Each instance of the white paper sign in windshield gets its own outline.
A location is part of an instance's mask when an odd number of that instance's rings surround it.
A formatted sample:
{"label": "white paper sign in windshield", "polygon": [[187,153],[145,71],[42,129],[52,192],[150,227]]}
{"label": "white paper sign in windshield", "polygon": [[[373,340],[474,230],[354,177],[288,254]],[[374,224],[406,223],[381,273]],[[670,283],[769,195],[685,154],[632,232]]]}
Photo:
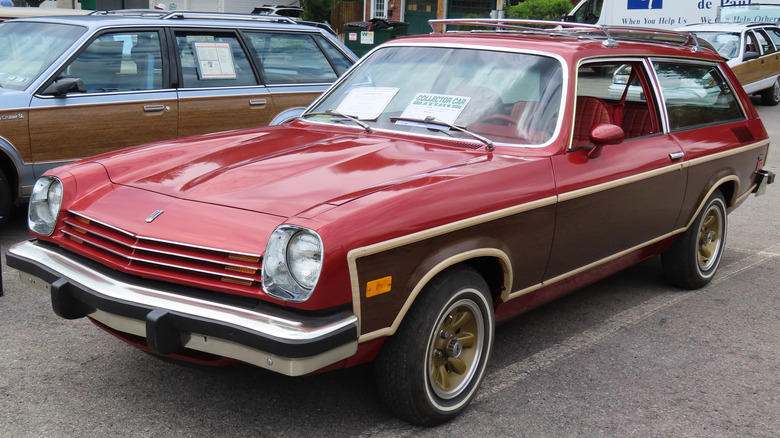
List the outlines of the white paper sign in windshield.
{"label": "white paper sign in windshield", "polygon": [[198,61],[200,79],[236,79],[236,71],[230,45],[226,43],[211,43],[197,42],[192,44]]}
{"label": "white paper sign in windshield", "polygon": [[427,117],[432,117],[438,120],[453,124],[470,100],[470,97],[464,96],[447,95],[426,93],[418,93],[413,100],[404,111],[400,118],[407,118],[423,120]]}
{"label": "white paper sign in windshield", "polygon": [[382,113],[399,90],[399,88],[385,87],[362,87],[351,90],[335,111],[363,120],[376,120]]}

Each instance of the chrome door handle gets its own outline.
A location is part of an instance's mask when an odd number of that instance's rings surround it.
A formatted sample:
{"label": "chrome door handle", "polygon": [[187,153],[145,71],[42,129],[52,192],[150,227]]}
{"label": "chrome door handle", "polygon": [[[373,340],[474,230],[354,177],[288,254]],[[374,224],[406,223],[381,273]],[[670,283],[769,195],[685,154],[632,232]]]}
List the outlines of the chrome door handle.
{"label": "chrome door handle", "polygon": [[157,112],[162,111],[166,109],[166,106],[162,104],[152,104],[150,105],[144,105],[143,108],[144,112]]}
{"label": "chrome door handle", "polygon": [[250,99],[249,102],[250,106],[259,106],[266,105],[268,99],[262,98],[259,99]]}
{"label": "chrome door handle", "polygon": [[685,156],[684,152],[674,152],[669,154],[669,158],[674,161],[677,160],[681,159]]}

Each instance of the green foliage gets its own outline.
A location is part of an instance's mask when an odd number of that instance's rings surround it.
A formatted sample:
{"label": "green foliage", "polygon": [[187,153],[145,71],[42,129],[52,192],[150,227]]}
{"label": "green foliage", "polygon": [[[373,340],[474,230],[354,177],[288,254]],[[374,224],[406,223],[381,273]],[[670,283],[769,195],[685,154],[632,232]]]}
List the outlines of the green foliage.
{"label": "green foliage", "polygon": [[[457,25],[455,30],[464,31],[468,31],[478,29],[485,29],[485,27],[475,26],[461,25]],[[489,18],[482,14],[469,14],[462,17],[465,18]]]}
{"label": "green foliage", "polygon": [[304,11],[301,18],[304,20],[323,22],[330,21],[331,17],[331,9],[335,0],[300,0],[301,7],[305,10]]}
{"label": "green foliage", "polygon": [[525,0],[524,2],[508,7],[506,12],[507,18],[513,18],[534,19],[560,21],[563,14],[568,13],[572,8],[572,3],[568,0]]}

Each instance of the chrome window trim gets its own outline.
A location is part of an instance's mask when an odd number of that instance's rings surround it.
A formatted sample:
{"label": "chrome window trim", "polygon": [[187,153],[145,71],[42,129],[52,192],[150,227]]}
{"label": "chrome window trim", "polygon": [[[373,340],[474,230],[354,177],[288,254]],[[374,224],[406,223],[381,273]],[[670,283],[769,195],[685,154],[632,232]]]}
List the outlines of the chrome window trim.
{"label": "chrome window trim", "polygon": [[[547,142],[540,144],[527,144],[495,142],[496,145],[518,148],[543,149],[557,142],[561,134],[569,90],[569,65],[562,56],[554,53],[537,50],[490,46],[489,45],[445,43],[440,44],[407,42],[400,43],[390,42],[372,50],[366,56],[375,51],[385,48],[410,47],[420,47],[454,49],[468,49],[542,56],[554,59],[560,63],[562,70],[562,83],[561,100],[559,110],[559,115],[554,133]],[[334,89],[349,77],[360,62],[354,65],[333,84],[330,89]],[[325,92],[307,108],[304,115],[326,98],[329,93]],[[376,128],[372,127],[375,132],[387,132],[406,135],[411,134],[410,132]],[[419,134],[422,138],[452,141],[452,139],[431,135]],[[465,143],[483,144],[483,143],[465,138],[461,140]],[[329,123],[312,120],[306,120],[309,122],[324,125],[330,125]],[[356,126],[355,129],[362,130],[364,129]]]}
{"label": "chrome window trim", "polygon": [[[694,65],[715,67],[721,76],[725,84],[729,86],[739,106],[743,119],[740,121],[745,121],[749,120],[744,104],[735,91],[735,86],[730,80],[729,76],[725,74],[722,67],[723,63],[712,60],[683,58],[661,57],[651,57],[648,58],[652,69],[653,80],[659,92],[660,102],[662,105],[662,116],[666,124],[666,132],[672,133],[671,127],[671,123],[668,116],[668,109],[666,103],[666,99],[660,86],[660,81],[655,67],[657,62],[665,63],[682,63]],[[694,129],[702,129],[702,126],[687,127],[674,131],[674,133],[688,131]],[[724,124],[725,121],[719,122]]]}

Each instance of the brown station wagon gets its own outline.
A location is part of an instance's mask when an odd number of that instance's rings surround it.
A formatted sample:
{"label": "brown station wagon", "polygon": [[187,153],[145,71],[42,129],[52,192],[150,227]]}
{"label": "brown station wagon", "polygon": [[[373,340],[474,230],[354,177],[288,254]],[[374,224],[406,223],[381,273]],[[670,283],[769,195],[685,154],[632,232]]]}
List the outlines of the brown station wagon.
{"label": "brown station wagon", "polygon": [[104,16],[71,16],[16,19],[0,23],[0,223],[5,219],[12,203],[28,198],[35,180],[47,170],[68,161],[143,143],[225,130],[277,124],[295,117],[355,62],[355,55],[328,32],[313,26],[297,24],[287,17],[170,12],[125,11]]}
{"label": "brown station wagon", "polygon": [[[292,377],[374,361],[379,394],[397,415],[415,424],[434,425],[455,417],[473,400],[490,364],[496,324],[643,260],[660,255],[668,282],[682,288],[702,288],[715,276],[726,245],[728,213],[772,183],[774,175],[763,169],[769,149],[768,132],[724,59],[687,34],[552,23],[552,30],[530,29],[527,21],[441,20],[434,25],[484,26],[489,30],[444,32],[395,39],[369,52],[295,122],[158,143],[98,156],[52,170],[37,181],[30,200],[29,223],[34,239],[9,249],[7,264],[21,271],[21,280],[50,294],[54,311],[65,319],[86,318],[125,342],[164,358],[217,365],[241,361]],[[596,72],[621,69],[627,76],[617,97],[612,78]]]}

